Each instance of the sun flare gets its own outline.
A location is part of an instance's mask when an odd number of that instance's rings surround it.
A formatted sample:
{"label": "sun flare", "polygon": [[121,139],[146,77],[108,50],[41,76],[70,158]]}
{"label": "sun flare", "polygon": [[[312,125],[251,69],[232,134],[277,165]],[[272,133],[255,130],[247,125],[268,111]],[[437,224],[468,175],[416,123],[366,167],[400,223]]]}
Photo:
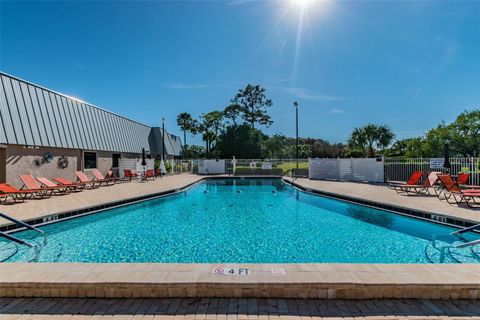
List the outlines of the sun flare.
{"label": "sun flare", "polygon": [[299,7],[302,8],[302,9],[307,7],[312,4],[315,0],[291,0],[294,5]]}

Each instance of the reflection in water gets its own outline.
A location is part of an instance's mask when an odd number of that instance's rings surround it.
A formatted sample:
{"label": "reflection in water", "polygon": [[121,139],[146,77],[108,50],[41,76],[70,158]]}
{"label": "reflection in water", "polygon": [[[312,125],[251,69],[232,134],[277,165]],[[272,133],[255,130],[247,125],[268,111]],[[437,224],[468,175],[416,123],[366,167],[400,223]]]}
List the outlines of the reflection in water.
{"label": "reflection in water", "polygon": [[374,214],[372,212],[361,207],[355,207],[351,206],[347,208],[347,210],[349,215],[354,218],[362,221],[382,227],[389,229],[391,229],[394,223],[393,217],[391,213],[384,213],[379,211]]}

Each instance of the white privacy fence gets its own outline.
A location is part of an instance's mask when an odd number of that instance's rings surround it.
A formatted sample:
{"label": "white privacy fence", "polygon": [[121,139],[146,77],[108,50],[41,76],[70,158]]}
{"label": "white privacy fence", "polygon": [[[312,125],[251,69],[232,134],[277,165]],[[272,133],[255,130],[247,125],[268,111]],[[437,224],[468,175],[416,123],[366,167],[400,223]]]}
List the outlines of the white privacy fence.
{"label": "white privacy fence", "polygon": [[353,181],[365,182],[384,183],[384,163],[382,159],[343,159],[339,158],[337,159],[309,159],[309,166],[308,175],[309,179],[322,180],[330,180]]}
{"label": "white privacy fence", "polygon": [[226,172],[225,160],[221,160],[217,159],[218,160],[205,159],[207,160],[199,160],[198,165],[198,174],[225,174]]}
{"label": "white privacy fence", "polygon": [[387,158],[383,159],[365,158],[356,159],[350,158],[310,159],[242,159],[224,159],[218,160],[212,159],[178,160],[166,160],[168,174],[192,173],[197,174],[225,174],[241,176],[261,175],[282,176],[293,176],[308,177],[312,179],[318,179],[352,181],[362,181],[380,183],[390,180],[401,181],[407,181],[414,171],[421,170],[425,172],[436,171],[448,172],[454,176],[461,172],[470,173],[469,185],[480,185],[480,158],[472,157],[468,158],[450,158],[450,169],[444,167],[444,158]]}
{"label": "white privacy fence", "polygon": [[142,159],[133,159],[121,158],[119,160],[118,173],[119,177],[124,177],[124,170],[136,170],[137,172],[141,172],[145,170],[152,169],[154,169],[154,160],[152,159],[146,159],[146,161],[147,165],[145,167],[141,165]]}

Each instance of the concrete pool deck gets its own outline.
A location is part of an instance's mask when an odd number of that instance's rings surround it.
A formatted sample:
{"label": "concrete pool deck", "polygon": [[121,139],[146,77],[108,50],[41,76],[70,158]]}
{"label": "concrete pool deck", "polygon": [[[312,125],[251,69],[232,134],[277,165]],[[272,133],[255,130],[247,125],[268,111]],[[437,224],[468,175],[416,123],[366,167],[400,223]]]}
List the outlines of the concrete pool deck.
{"label": "concrete pool deck", "polygon": [[[104,263],[2,263],[0,267],[0,297],[31,297],[106,298],[283,298],[337,299],[480,299],[480,264],[318,264],[208,264]],[[145,183],[128,183],[42,200],[31,200],[23,204],[1,207],[2,211],[23,220],[37,219],[40,211],[42,216],[49,216],[70,210],[76,210],[149,194],[156,194],[183,188],[208,177],[187,174],[183,174]],[[377,201],[383,197],[398,206],[415,205],[412,209],[426,208],[430,211],[480,221],[469,209],[456,208],[436,199],[423,197],[412,198],[400,196],[385,187],[339,182],[311,181],[298,178],[295,183],[311,189],[334,191],[338,194],[363,197]],[[214,275],[214,269],[238,268],[248,269],[249,275]],[[473,210],[474,214],[480,215],[479,211]]]}

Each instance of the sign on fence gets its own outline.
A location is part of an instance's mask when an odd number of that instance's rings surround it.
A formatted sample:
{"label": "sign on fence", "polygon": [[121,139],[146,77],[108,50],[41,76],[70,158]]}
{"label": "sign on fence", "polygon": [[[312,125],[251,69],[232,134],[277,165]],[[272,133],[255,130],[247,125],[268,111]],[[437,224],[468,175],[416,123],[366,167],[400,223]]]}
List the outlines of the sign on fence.
{"label": "sign on fence", "polygon": [[444,164],[445,160],[444,158],[431,158],[429,162],[430,162],[430,168],[433,169],[440,169],[444,168]]}

